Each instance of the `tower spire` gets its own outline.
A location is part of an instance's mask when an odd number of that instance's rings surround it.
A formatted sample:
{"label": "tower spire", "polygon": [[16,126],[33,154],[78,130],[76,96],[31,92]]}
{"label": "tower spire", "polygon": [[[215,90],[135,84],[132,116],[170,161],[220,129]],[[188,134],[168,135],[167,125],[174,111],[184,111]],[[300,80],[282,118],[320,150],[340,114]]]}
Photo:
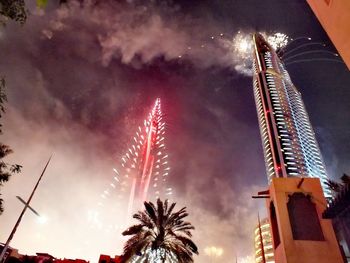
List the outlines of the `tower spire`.
{"label": "tower spire", "polygon": [[160,98],[157,98],[142,124],[137,129],[132,139],[131,144],[125,154],[122,156],[120,166],[114,169],[115,175],[111,188],[105,190],[101,196],[106,199],[113,191],[122,198],[121,203],[127,203],[127,217],[129,218],[136,209],[139,209],[144,201],[154,201],[158,198],[169,198],[172,194],[172,188],[168,187],[167,180],[170,171],[170,167],[168,161],[168,154],[166,153],[165,138],[165,123],[163,119],[162,106]]}

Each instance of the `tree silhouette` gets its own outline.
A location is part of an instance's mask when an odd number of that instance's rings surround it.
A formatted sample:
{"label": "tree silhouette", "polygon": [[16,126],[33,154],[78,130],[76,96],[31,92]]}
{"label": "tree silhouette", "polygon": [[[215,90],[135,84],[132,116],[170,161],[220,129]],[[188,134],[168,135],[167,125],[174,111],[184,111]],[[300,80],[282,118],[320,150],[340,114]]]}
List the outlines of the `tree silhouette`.
{"label": "tree silhouette", "polygon": [[[7,20],[11,19],[16,21],[23,25],[26,21],[27,15],[25,7],[25,0],[0,0],[0,25],[6,25]],[[22,167],[17,164],[9,164],[4,161],[4,157],[13,152],[9,146],[4,144],[0,142],[0,187],[9,180],[10,176],[14,173],[19,173]],[[5,93],[5,79],[0,77],[0,119],[5,111],[5,107],[4,105],[7,101],[7,97]],[[0,196],[0,215],[4,211],[3,204],[3,200]],[[2,124],[0,124],[0,135],[2,132]]]}
{"label": "tree silhouette", "polygon": [[326,183],[327,185],[331,190],[334,194],[336,194],[340,192],[346,187],[350,185],[350,176],[344,173],[342,177],[340,178],[341,180],[341,182],[337,182],[333,180],[329,179],[327,179]]}
{"label": "tree silhouette", "polygon": [[[13,173],[19,173],[21,170],[22,166],[17,164],[8,164],[8,163],[4,161],[4,157],[13,152],[10,147],[0,142],[0,186],[3,186],[3,183],[8,181],[10,177]],[[5,85],[5,81],[4,79],[0,79],[0,119],[5,111],[4,103],[7,102],[7,98],[5,93],[4,91]],[[1,215],[4,210],[3,205],[3,200],[4,199],[0,198],[0,213]],[[0,135],[2,132],[2,126],[0,123]]]}
{"label": "tree silhouette", "polygon": [[24,24],[27,18],[27,14],[25,6],[25,1],[23,0],[0,0],[0,15],[2,16],[1,23],[5,24],[7,22],[3,20],[6,19],[11,19],[16,21],[20,23],[20,24]]}
{"label": "tree silhouette", "polygon": [[141,261],[145,263],[151,263],[156,262],[162,263],[169,262],[188,263],[193,262],[193,253],[198,255],[198,248],[191,239],[192,235],[191,232],[194,228],[191,223],[183,220],[188,214],[185,207],[176,212],[173,212],[176,203],[169,204],[167,199],[164,203],[159,198],[157,201],[157,207],[151,202],[144,202],[145,210],[134,214],[133,218],[137,219],[140,223],[132,226],[122,233],[124,235],[132,236],[126,243],[124,247],[123,262],[137,262]]}

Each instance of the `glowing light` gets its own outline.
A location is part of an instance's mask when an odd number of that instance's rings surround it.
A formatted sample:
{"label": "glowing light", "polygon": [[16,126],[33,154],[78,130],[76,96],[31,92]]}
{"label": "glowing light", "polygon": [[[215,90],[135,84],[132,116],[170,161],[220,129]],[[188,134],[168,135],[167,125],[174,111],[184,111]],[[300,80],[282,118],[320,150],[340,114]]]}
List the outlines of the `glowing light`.
{"label": "glowing light", "polygon": [[289,40],[289,37],[286,35],[282,33],[276,33],[272,35],[265,35],[266,38],[269,43],[274,49],[278,49],[284,47],[288,44]]}
{"label": "glowing light", "polygon": [[205,254],[211,257],[221,257],[223,255],[224,251],[222,248],[213,246],[209,246],[211,247],[206,247],[204,250]]}
{"label": "glowing light", "polygon": [[248,48],[249,50],[249,44],[247,40],[243,39],[239,42],[237,47],[239,52],[245,52],[243,53],[247,52]]}
{"label": "glowing light", "polygon": [[[232,39],[226,38],[220,38],[219,42],[223,48],[227,50],[228,54],[231,54],[232,60],[233,65],[235,65],[235,69],[239,72],[246,75],[252,75],[252,61],[253,47],[254,49],[252,38],[252,33],[246,33],[239,30],[236,35]],[[277,33],[269,34],[264,32],[260,32],[269,42],[273,48],[281,48],[287,45],[289,40],[288,36],[282,33]]]}
{"label": "glowing light", "polygon": [[238,257],[238,262],[241,263],[255,263],[256,261],[254,257],[255,256],[245,256],[247,257],[239,258]]}
{"label": "glowing light", "polygon": [[47,223],[48,219],[46,216],[39,216],[37,220],[37,221],[39,224],[43,224]]}
{"label": "glowing light", "polygon": [[[157,99],[151,112],[143,122],[144,126],[142,129],[139,125],[135,136],[131,137],[132,143],[127,149],[126,153],[121,159],[121,167],[113,168],[114,174],[113,181],[109,182],[108,189],[105,189],[100,198],[114,200],[113,193],[119,199],[115,200],[121,204],[125,203],[127,212],[125,214],[127,218],[131,218],[131,213],[140,208],[141,201],[151,198],[164,196],[172,194],[171,190],[167,189],[165,180],[159,180],[158,176],[165,173],[168,174],[166,170],[171,168],[164,166],[169,164],[165,159],[168,155],[162,156],[165,149],[165,139],[163,135],[165,132],[165,122],[162,121],[162,113],[160,107],[160,100]],[[100,201],[98,206],[103,206],[107,200]],[[111,229],[104,229],[107,231],[111,231]],[[150,195],[152,191],[153,196]]]}

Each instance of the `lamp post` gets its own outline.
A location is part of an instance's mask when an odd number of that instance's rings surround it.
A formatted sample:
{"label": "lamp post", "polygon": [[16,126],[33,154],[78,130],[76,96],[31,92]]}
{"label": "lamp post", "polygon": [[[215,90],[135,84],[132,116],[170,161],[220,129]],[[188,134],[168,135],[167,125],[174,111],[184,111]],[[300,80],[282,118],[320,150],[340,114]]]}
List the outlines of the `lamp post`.
{"label": "lamp post", "polygon": [[[29,205],[36,190],[42,178],[51,159],[51,157],[50,157],[45,166],[30,196],[27,201],[28,202],[24,202],[25,205],[17,221],[10,234],[0,255],[0,263],[1,263],[4,261],[6,252],[13,237],[16,231],[27,208],[31,209],[35,213],[37,214]],[[16,197],[22,201],[24,200],[19,197]]]}

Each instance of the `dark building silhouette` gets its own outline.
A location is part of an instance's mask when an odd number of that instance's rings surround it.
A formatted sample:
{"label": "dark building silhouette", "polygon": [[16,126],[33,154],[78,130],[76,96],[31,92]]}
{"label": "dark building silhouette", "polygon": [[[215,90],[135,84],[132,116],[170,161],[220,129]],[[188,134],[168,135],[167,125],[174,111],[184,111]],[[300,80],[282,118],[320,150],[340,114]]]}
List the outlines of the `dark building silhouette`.
{"label": "dark building silhouette", "polygon": [[346,261],[350,263],[350,183],[344,185],[344,186],[331,202],[326,210],[323,214],[323,218],[332,219],[333,226],[339,243],[342,249],[343,255]]}

